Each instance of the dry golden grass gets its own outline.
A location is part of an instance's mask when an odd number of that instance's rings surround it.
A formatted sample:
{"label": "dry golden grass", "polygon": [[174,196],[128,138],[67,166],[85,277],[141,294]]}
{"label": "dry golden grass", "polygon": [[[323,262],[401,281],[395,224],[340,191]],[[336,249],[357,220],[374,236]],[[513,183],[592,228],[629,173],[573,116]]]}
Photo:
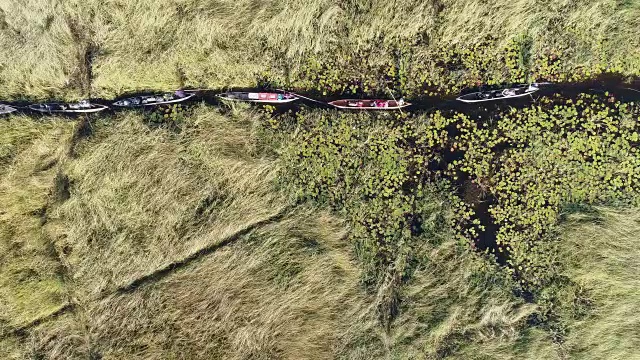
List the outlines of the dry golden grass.
{"label": "dry golden grass", "polygon": [[[259,228],[231,244],[176,271],[154,279],[130,291],[99,298],[100,294],[187,256],[281,210],[286,203],[271,185],[278,163],[261,155],[253,125],[262,117],[258,114],[238,111],[234,117],[225,117],[215,110],[198,108],[179,134],[163,129],[149,129],[135,113],[104,120],[92,125],[93,134],[76,144],[73,156],[69,156],[68,135],[61,145],[59,170],[69,177],[70,198],[62,203],[50,204],[44,234],[51,236],[69,272],[66,285],[75,308],[20,334],[2,338],[3,356],[9,358],[81,359],[99,355],[106,359],[135,358],[156,359],[179,358],[252,358],[333,359],[335,345],[346,328],[360,327],[357,318],[367,297],[359,285],[359,271],[351,257],[344,224],[320,209],[301,208]],[[25,181],[33,181],[34,174],[29,169],[21,168],[15,170]],[[33,301],[31,306],[43,312],[48,308],[42,301]],[[53,191],[55,171],[44,188]],[[7,320],[19,319],[20,314],[10,313]],[[49,124],[48,139],[57,134]],[[11,290],[15,293],[22,284],[15,282]],[[43,289],[37,289],[37,295],[47,294]],[[15,192],[21,187],[10,184]]]}
{"label": "dry golden grass", "polygon": [[97,348],[107,358],[158,359],[188,357],[194,359],[222,358],[227,359],[333,359],[334,345],[341,334],[352,325],[364,299],[358,284],[359,271],[349,258],[341,226],[328,215],[318,211],[301,211],[275,224],[266,226],[236,243],[220,250],[196,264],[154,284],[139,289],[134,293],[115,296],[96,304],[88,311],[94,320],[91,330],[98,343]]}
{"label": "dry golden grass", "polygon": [[332,0],[236,1],[173,0],[158,2],[147,0],[123,1],[79,1],[33,0],[17,2],[0,0],[0,43],[6,51],[0,56],[0,78],[3,82],[0,97],[62,97],[73,98],[89,94],[107,97],[138,89],[173,89],[183,86],[206,87],[255,86],[257,78],[266,74],[272,80],[295,83],[305,62],[312,56],[323,58],[347,58],[364,49],[367,56],[358,60],[374,69],[398,62],[397,49],[403,49],[409,86],[419,86],[421,76],[435,81],[441,75],[438,63],[448,56],[439,50],[444,45],[468,50],[491,36],[492,59],[480,58],[499,79],[506,66],[498,53],[515,38],[526,35],[532,41],[532,56],[545,57],[550,49],[562,57],[562,71],[569,75],[577,70],[607,65],[626,75],[640,75],[640,44],[636,35],[640,17],[640,9],[635,2],[590,1],[541,3],[522,0],[487,3],[478,0],[341,2]]}
{"label": "dry golden grass", "polygon": [[46,210],[51,202],[51,191],[57,171],[56,164],[66,153],[74,125],[71,123],[55,120],[46,124],[32,121],[25,117],[11,117],[9,122],[0,122],[0,182],[0,334],[14,327],[19,327],[48,314],[65,305],[67,301],[65,289],[60,278],[59,265],[49,239],[42,232],[41,227],[46,215]]}
{"label": "dry golden grass", "polygon": [[39,98],[62,97],[74,98],[80,96],[80,90],[75,82],[82,64],[78,62],[79,52],[83,52],[73,32],[73,26],[65,12],[63,4],[55,0],[38,0],[12,1],[2,0],[0,4],[0,46],[3,50],[0,56],[0,80],[3,85],[0,89],[0,98],[16,98],[35,97]]}
{"label": "dry golden grass", "polygon": [[282,220],[265,226],[208,256],[157,281],[144,285],[129,293],[114,295],[98,301],[90,301],[76,309],[76,313],[59,317],[30,331],[14,352],[50,359],[81,359],[96,354],[105,359],[209,359],[213,358],[236,359],[330,359],[336,357],[337,345],[347,328],[363,332],[359,317],[367,300],[359,285],[359,270],[350,257],[349,245],[344,241],[345,230],[340,221],[320,210],[308,208],[298,210]]}
{"label": "dry golden grass", "polygon": [[199,108],[185,131],[179,134],[163,129],[151,129],[141,121],[141,117],[132,113],[120,116],[105,124],[96,125],[94,137],[83,142],[76,152],[78,158],[63,168],[70,181],[71,198],[51,214],[47,228],[72,271],[76,283],[92,297],[107,293],[159,268],[186,257],[205,247],[212,245],[249,226],[281,212],[286,204],[283,197],[274,192],[272,182],[277,170],[276,162],[257,154],[250,125],[259,118],[250,114],[243,124],[236,123],[214,111]]}
{"label": "dry golden grass", "polygon": [[568,300],[583,306],[591,307],[593,311],[581,316],[569,324],[569,335],[564,346],[575,358],[586,359],[640,359],[640,319],[637,315],[637,310],[640,306],[640,215],[639,209],[619,210],[599,208],[597,218],[575,216],[569,219],[568,230],[563,238],[565,246],[562,256],[570,265],[566,275],[577,282],[577,289],[568,295]]}
{"label": "dry golden grass", "polygon": [[457,0],[445,2],[442,22],[447,25],[442,28],[438,41],[444,44],[463,44],[474,43],[468,36],[473,33],[478,39],[490,33],[501,41],[500,45],[504,46],[515,36],[522,34],[530,35],[534,41],[534,53],[551,44],[557,44],[578,66],[605,57],[614,62],[624,64],[624,68],[631,72],[636,72],[640,52],[634,30],[640,26],[638,19],[640,8],[632,2],[586,1],[558,1],[547,3],[534,2],[525,0],[506,2],[485,3],[478,0]]}

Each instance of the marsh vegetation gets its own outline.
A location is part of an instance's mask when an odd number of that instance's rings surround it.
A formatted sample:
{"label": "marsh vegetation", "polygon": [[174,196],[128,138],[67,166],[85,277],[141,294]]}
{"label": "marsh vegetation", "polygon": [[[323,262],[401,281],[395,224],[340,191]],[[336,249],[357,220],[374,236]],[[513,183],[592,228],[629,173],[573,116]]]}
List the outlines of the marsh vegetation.
{"label": "marsh vegetation", "polygon": [[[466,112],[446,110],[360,114],[301,107],[288,110],[237,104],[211,106],[201,103],[111,113],[81,118],[10,116],[0,119],[0,359],[630,359],[640,355],[640,321],[634,313],[640,304],[640,104],[620,101],[614,93],[592,92],[570,97],[544,96],[527,105]],[[168,90],[180,87],[285,86],[324,96],[441,96],[475,85],[547,80],[559,82],[580,81],[608,73],[627,78],[640,74],[640,44],[637,32],[640,9],[634,2],[516,2],[488,4],[476,0],[423,2],[335,1],[79,1],[27,0],[0,4],[0,73],[2,98],[18,100],[108,97],[145,89]]]}

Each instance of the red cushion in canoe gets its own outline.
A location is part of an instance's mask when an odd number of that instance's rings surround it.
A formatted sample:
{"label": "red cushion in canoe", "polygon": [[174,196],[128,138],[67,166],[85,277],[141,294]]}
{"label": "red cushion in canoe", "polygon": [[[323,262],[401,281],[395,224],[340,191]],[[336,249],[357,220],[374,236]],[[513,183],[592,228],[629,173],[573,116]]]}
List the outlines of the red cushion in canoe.
{"label": "red cushion in canoe", "polygon": [[277,100],[277,94],[275,93],[259,93],[259,99],[262,100]]}

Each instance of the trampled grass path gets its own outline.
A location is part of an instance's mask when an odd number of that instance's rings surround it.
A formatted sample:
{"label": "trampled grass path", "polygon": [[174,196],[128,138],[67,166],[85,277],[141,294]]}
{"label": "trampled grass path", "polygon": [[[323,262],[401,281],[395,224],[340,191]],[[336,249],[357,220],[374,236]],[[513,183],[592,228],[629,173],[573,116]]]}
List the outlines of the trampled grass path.
{"label": "trampled grass path", "polygon": [[36,318],[24,324],[9,330],[1,334],[0,335],[0,339],[6,338],[10,336],[17,336],[21,337],[25,335],[28,330],[32,328],[40,325],[46,322],[54,319],[76,308],[76,303],[70,302],[60,306],[60,307],[46,315]]}
{"label": "trampled grass path", "polygon": [[233,243],[248,234],[255,230],[270,224],[281,220],[297,206],[295,205],[286,206],[277,213],[267,218],[251,224],[246,227],[227,237],[218,243],[212,244],[200,249],[180,260],[172,262],[148,274],[141,276],[126,284],[115,289],[99,297],[98,300],[114,295],[132,292],[144,285],[156,282],[171,274],[176,271],[188,266],[195,261]]}
{"label": "trampled grass path", "polygon": [[[112,291],[106,292],[93,300],[101,300],[115,295],[133,292],[142,286],[156,282],[189,265],[203,257],[211,254],[217,250],[232,244],[253,231],[273,223],[281,220],[295,209],[297,205],[293,204],[284,207],[277,213],[265,219],[256,222],[247,226],[217,243],[205,247],[198,250],[184,258],[170,263],[148,274],[139,277],[124,285],[119,287]],[[75,310],[76,304],[71,302],[63,305],[54,311],[46,315],[36,318],[25,324],[0,334],[0,339],[12,336],[24,336],[28,330],[48,321],[53,320],[66,313]]]}

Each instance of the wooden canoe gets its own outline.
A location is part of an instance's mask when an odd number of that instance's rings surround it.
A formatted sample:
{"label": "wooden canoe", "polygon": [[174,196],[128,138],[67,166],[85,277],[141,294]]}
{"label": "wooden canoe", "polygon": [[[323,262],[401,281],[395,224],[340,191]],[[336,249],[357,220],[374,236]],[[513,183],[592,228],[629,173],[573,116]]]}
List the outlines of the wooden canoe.
{"label": "wooden canoe", "polygon": [[108,109],[108,106],[97,104],[93,104],[88,101],[81,101],[77,103],[48,103],[34,104],[27,106],[30,110],[43,113],[94,113]]}
{"label": "wooden canoe", "polygon": [[175,93],[170,93],[151,95],[146,95],[127,98],[119,100],[113,103],[114,106],[131,108],[136,107],[153,106],[183,102],[195,96],[195,93],[188,93],[180,91],[176,91]]}
{"label": "wooden canoe", "polygon": [[539,90],[538,84],[532,84],[528,85],[522,85],[510,88],[476,92],[464,95],[458,97],[457,100],[467,103],[474,103],[509,99],[523,97],[531,94]]}
{"label": "wooden canoe", "polygon": [[344,109],[372,110],[389,110],[400,109],[411,105],[411,104],[402,100],[398,101],[394,100],[390,100],[372,99],[367,100],[359,99],[345,99],[329,102],[329,104],[337,108]]}
{"label": "wooden canoe", "polygon": [[290,93],[282,92],[283,93],[277,92],[227,92],[216,95],[216,96],[224,100],[249,102],[260,103],[276,104],[289,103],[295,101],[299,99],[296,95]]}

